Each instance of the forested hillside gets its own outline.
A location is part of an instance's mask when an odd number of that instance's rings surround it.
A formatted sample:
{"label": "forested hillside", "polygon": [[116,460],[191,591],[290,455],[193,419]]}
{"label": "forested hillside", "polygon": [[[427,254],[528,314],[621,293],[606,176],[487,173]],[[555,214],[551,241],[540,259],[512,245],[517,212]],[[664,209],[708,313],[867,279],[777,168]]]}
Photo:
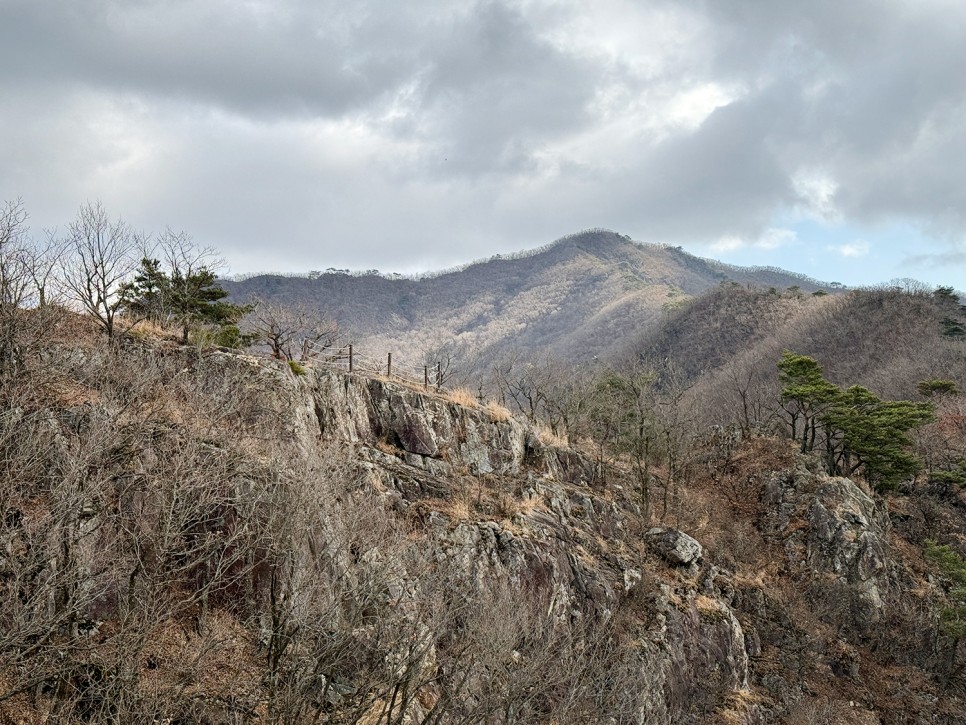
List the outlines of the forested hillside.
{"label": "forested hillside", "polygon": [[835,295],[813,295],[724,284],[679,309],[660,326],[634,340],[627,349],[629,359],[669,360],[687,379],[695,383],[712,418],[720,420],[745,392],[759,406],[778,395],[774,364],[786,348],[821,361],[828,378],[840,386],[862,384],[889,398],[917,398],[919,381],[938,378],[961,380],[966,372],[963,351],[966,311],[949,288],[934,291],[918,284],[889,285]]}
{"label": "forested hillside", "polygon": [[[964,723],[966,712],[966,314],[954,291],[909,285],[828,295],[720,283],[614,343],[613,356],[582,362],[512,347],[485,369],[473,390],[400,379],[389,370],[350,369],[344,356],[325,357],[299,340],[330,340],[340,335],[317,312],[294,303],[229,304],[210,269],[211,254],[178,235],[162,235],[159,260],[139,255],[129,230],[92,205],[83,210],[53,263],[19,234],[16,214],[0,223],[0,454],[0,723],[312,723],[386,725],[642,723]],[[627,252],[624,239],[588,252],[579,245],[559,245],[577,267]]]}
{"label": "forested hillside", "polygon": [[478,372],[488,369],[497,359],[518,351],[547,353],[568,363],[610,358],[623,347],[625,339],[653,326],[684,301],[718,285],[722,280],[767,285],[796,286],[808,293],[820,288],[820,282],[778,270],[737,268],[692,256],[675,247],[636,243],[616,233],[601,230],[572,235],[533,252],[494,258],[451,271],[415,279],[331,271],[304,277],[256,276],[237,282],[224,282],[236,302],[242,303],[254,296],[275,303],[311,305],[330,316],[360,347],[380,352],[390,350],[415,363],[444,344],[455,350]]}

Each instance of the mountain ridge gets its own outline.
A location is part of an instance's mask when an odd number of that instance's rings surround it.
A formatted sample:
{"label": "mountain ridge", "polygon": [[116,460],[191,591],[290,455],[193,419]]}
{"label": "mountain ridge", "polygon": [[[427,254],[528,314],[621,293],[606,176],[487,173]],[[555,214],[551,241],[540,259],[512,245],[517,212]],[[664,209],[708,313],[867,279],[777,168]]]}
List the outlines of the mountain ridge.
{"label": "mountain ridge", "polygon": [[655,325],[668,310],[728,280],[743,285],[797,287],[809,293],[824,288],[818,280],[780,270],[732,267],[691,255],[678,247],[632,241],[629,237],[607,230],[597,229],[563,237],[547,245],[516,254],[496,256],[433,274],[411,277],[332,270],[300,277],[260,275],[224,283],[237,302],[256,297],[275,303],[312,305],[335,320],[349,337],[361,345],[392,350],[412,362],[445,341],[455,341],[479,369],[514,351],[542,350],[563,360],[577,362],[618,355],[625,339]]}

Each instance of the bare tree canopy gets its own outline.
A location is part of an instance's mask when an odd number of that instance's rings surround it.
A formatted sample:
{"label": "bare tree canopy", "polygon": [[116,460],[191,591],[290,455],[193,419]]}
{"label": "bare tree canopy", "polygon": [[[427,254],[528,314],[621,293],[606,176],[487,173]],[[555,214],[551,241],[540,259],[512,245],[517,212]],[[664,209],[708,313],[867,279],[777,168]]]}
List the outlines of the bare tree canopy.
{"label": "bare tree canopy", "polygon": [[68,252],[61,264],[62,280],[68,298],[97,320],[109,338],[114,338],[116,331],[115,321],[122,304],[120,293],[122,283],[129,278],[137,267],[140,256],[139,252],[144,246],[144,237],[121,219],[111,220],[104,206],[98,201],[81,206],[76,219],[69,225],[67,239]]}
{"label": "bare tree canopy", "polygon": [[246,328],[258,336],[259,340],[269,346],[274,357],[303,361],[311,357],[313,348],[323,348],[334,343],[339,335],[338,325],[324,314],[320,309],[304,302],[288,304],[253,298],[250,303],[252,310],[246,320]]}

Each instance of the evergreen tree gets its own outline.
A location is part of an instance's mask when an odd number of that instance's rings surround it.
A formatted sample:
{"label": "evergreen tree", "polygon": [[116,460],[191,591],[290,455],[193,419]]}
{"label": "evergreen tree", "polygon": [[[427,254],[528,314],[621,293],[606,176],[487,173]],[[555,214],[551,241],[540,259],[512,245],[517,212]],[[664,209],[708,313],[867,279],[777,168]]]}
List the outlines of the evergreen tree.
{"label": "evergreen tree", "polygon": [[925,397],[932,397],[953,396],[958,395],[958,390],[956,382],[948,379],[931,379],[922,381],[917,384],[917,389],[919,393]]}
{"label": "evergreen tree", "polygon": [[234,324],[248,311],[247,307],[226,302],[228,292],[218,285],[214,272],[205,266],[198,269],[185,271],[174,269],[170,275],[168,304],[172,315],[177,319],[182,329],[182,342],[186,344],[192,326],[199,323],[220,326]]}
{"label": "evergreen tree", "polygon": [[812,358],[785,350],[778,364],[779,377],[782,387],[781,403],[789,418],[792,439],[800,440],[802,453],[808,452],[814,449],[818,425],[824,412],[834,403],[840,393],[839,388],[825,379],[820,365]]}
{"label": "evergreen tree", "polygon": [[852,386],[840,394],[825,415],[825,421],[841,440],[833,447],[834,457],[831,468],[833,472],[850,475],[861,468],[869,482],[878,488],[887,488],[916,473],[920,465],[918,459],[907,450],[912,446],[905,432],[929,422],[933,419],[933,407],[931,403],[920,403],[909,401],[884,401],[862,386]]}
{"label": "evergreen tree", "polygon": [[853,386],[844,391],[824,378],[821,366],[812,358],[785,350],[778,364],[780,380],[783,386],[781,396],[782,406],[789,416],[793,439],[800,441],[802,453],[814,450],[817,442],[823,441],[826,471],[835,475],[851,475],[861,470],[872,485],[880,489],[891,487],[904,478],[913,475],[919,468],[919,460],[908,451],[911,445],[906,433],[934,419],[934,405],[930,402],[884,401],[863,386]]}
{"label": "evergreen tree", "polygon": [[134,279],[121,285],[120,296],[123,308],[127,314],[137,319],[146,319],[160,323],[164,322],[166,302],[170,294],[170,280],[161,267],[161,263],[156,259],[143,257]]}
{"label": "evergreen tree", "polygon": [[120,294],[125,312],[139,319],[149,319],[160,324],[173,320],[180,328],[182,343],[187,344],[191,329],[197,325],[212,325],[220,328],[235,325],[251,307],[225,302],[228,293],[217,282],[214,272],[206,266],[183,270],[175,266],[168,272],[163,270],[160,261],[144,257],[135,278],[122,286]]}

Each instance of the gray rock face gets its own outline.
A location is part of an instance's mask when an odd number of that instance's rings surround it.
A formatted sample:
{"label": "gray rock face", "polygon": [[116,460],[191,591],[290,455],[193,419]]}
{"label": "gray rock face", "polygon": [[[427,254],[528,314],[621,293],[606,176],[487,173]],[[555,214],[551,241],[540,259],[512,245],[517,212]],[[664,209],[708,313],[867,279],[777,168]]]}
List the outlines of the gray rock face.
{"label": "gray rock face", "polygon": [[[807,570],[813,574],[824,575],[837,583],[843,593],[854,598],[856,606],[852,624],[859,627],[877,622],[881,619],[884,600],[890,589],[891,577],[888,538],[890,522],[885,509],[850,479],[830,478],[800,470],[788,474],[776,475],[765,484],[761,497],[766,509],[763,529],[784,539],[787,557],[793,570]],[[803,520],[808,526],[800,529],[792,525],[795,520]]]}
{"label": "gray rock face", "polygon": [[703,553],[702,545],[692,537],[676,529],[670,528],[652,528],[647,533],[647,538],[650,546],[671,564],[685,566],[697,563],[701,560]]}
{"label": "gray rock face", "polygon": [[310,379],[314,401],[314,416],[322,436],[371,446],[381,442],[398,448],[405,453],[444,461],[455,467],[461,467],[473,473],[490,473],[511,474],[519,472],[524,460],[528,429],[516,420],[496,421],[485,411],[463,408],[440,397],[383,381],[320,369],[312,371]]}
{"label": "gray rock face", "polygon": [[[675,529],[653,529],[644,541],[628,533],[627,517],[636,513],[594,490],[595,464],[574,451],[543,446],[532,428],[516,420],[495,420],[484,410],[456,406],[445,399],[388,382],[315,369],[303,378],[290,380],[294,447],[309,452],[323,441],[339,445],[366,470],[390,509],[422,523],[422,532],[435,560],[455,569],[470,586],[507,585],[538,588],[547,594],[545,615],[558,623],[587,617],[605,623],[617,614],[635,619],[632,681],[623,695],[637,715],[630,721],[663,725],[692,721],[694,712],[715,713],[748,684],[749,666],[745,633],[722,589],[730,589],[726,575],[710,576],[722,586],[699,586],[703,548],[693,537]],[[446,501],[468,479],[474,492],[483,481],[513,496],[519,510],[496,521],[478,512],[455,516],[442,509],[428,509],[426,501]],[[644,553],[645,543],[675,566],[690,567],[691,578],[668,585],[655,585]]]}
{"label": "gray rock face", "polygon": [[887,513],[878,507],[873,499],[848,479],[835,478],[820,486],[807,511],[807,517],[810,527],[807,543],[808,564],[815,571],[834,573],[842,583],[852,586],[863,604],[864,614],[873,622],[879,621],[883,604],[883,597],[889,589],[888,552],[888,535],[889,521]]}

